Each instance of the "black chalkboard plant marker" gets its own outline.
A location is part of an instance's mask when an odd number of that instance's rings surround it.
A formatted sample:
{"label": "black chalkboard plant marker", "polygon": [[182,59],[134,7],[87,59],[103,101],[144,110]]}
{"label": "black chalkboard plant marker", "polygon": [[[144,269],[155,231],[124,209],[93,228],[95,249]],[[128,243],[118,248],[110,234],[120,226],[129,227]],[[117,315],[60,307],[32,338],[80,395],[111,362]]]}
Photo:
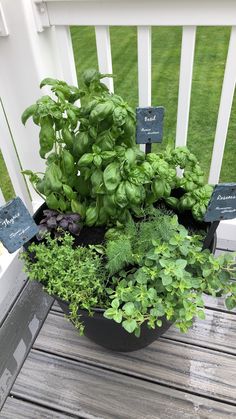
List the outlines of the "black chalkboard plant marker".
{"label": "black chalkboard plant marker", "polygon": [[212,240],[215,232],[221,220],[227,220],[236,218],[236,183],[225,183],[215,185],[206,213],[204,217],[204,221],[212,223],[209,229],[206,237],[203,244],[203,249],[207,249]]}
{"label": "black chalkboard plant marker", "polygon": [[9,253],[13,253],[26,243],[33,237],[37,234],[39,229],[21,199],[18,197],[10,201],[0,208],[0,240]]}
{"label": "black chalkboard plant marker", "polygon": [[152,143],[161,143],[163,136],[163,126],[164,112],[164,108],[160,106],[161,107],[136,107],[136,144],[145,144],[145,154],[151,153]]}

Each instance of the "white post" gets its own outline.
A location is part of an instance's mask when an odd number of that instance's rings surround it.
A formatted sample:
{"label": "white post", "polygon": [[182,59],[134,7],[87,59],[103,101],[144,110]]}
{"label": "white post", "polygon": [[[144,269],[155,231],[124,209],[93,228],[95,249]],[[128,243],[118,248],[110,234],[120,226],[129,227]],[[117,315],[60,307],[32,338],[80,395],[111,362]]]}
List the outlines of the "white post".
{"label": "white post", "polygon": [[233,100],[235,87],[236,83],[236,61],[235,57],[236,45],[236,26],[232,27],[232,28],[228,51],[221,96],[216,130],[213,150],[210,170],[209,179],[209,184],[214,184],[218,183],[223,159],[225,145]]}
{"label": "white post", "polygon": [[60,72],[60,77],[69,84],[72,85],[77,86],[77,79],[73,49],[70,32],[70,28],[67,26],[59,26],[52,28],[52,33],[55,41],[54,43],[56,47],[55,50],[57,57],[58,61],[57,65]]}
{"label": "white post", "polygon": [[179,86],[178,105],[177,120],[176,137],[176,146],[185,146],[187,142],[188,125],[189,117],[190,103],[191,93],[192,77],[194,57],[196,30],[196,26],[183,26],[182,43],[181,53],[180,74]]}

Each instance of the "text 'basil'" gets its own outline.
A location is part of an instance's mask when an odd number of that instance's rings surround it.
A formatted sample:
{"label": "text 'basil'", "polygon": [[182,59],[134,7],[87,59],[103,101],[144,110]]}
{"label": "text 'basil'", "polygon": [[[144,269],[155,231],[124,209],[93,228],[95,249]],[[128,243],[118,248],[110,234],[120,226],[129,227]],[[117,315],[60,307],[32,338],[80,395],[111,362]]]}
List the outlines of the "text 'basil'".
{"label": "text 'basil'", "polygon": [[164,108],[162,107],[137,107],[136,110],[136,144],[142,144],[161,143],[163,136],[163,130]]}

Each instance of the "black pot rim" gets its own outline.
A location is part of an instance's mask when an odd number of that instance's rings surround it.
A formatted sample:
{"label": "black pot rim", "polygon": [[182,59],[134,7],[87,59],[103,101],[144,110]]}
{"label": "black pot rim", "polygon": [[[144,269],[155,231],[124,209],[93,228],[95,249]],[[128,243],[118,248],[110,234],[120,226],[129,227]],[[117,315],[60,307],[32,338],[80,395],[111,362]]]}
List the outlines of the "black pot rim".
{"label": "black pot rim", "polygon": [[[70,303],[70,302],[67,301],[54,294],[52,295],[51,295],[54,299],[59,300],[63,303],[68,305],[69,307]],[[102,308],[97,307],[93,307],[92,306],[91,311],[94,311],[96,313],[103,313],[107,310]],[[80,308],[78,308],[78,311],[81,312],[85,313],[89,313],[90,312],[86,309]]]}

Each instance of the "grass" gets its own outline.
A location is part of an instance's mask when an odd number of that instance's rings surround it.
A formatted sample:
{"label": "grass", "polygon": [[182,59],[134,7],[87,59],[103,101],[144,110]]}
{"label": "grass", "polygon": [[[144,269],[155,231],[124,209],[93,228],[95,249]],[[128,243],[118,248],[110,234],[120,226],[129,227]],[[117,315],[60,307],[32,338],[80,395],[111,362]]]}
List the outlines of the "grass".
{"label": "grass", "polygon": [[[197,36],[193,76],[188,138],[188,146],[197,156],[205,172],[207,180],[209,171],[217,118],[230,32],[230,28],[222,27],[200,27],[197,31]],[[181,28],[173,27],[154,27],[152,31],[152,106],[162,105],[166,108],[164,127],[164,137],[162,146],[154,146],[156,151],[170,142],[174,144],[176,129],[176,124],[180,58],[182,33]],[[116,76],[115,81],[115,92],[121,95],[135,108],[138,104],[137,40],[135,27],[116,27],[110,29],[113,66],[113,72]],[[90,67],[97,67],[97,62],[94,27],[74,27],[71,29],[78,80],[80,84],[82,71]],[[236,167],[235,163],[236,145],[236,99],[234,99],[220,180],[222,182],[236,182]]]}
{"label": "grass", "polygon": [[[209,170],[215,131],[224,70],[230,33],[230,28],[220,27],[200,27],[197,31],[197,36],[193,76],[188,138],[188,146],[197,156],[205,172],[207,180]],[[163,144],[154,146],[155,150],[162,148],[169,142],[174,143],[176,128],[180,54],[181,48],[181,28],[159,27],[152,28],[152,106],[162,105],[166,108],[164,127],[164,135]],[[113,63],[113,72],[116,76],[114,81],[115,92],[121,95],[135,108],[138,104],[137,40],[136,27],[113,27],[111,31],[112,57]],[[80,84],[82,72],[86,69],[92,67],[98,68],[97,61],[94,27],[73,27],[71,30],[78,80]],[[235,163],[236,145],[236,99],[234,99],[220,180],[222,182],[236,182],[236,167]],[[0,154],[0,185],[7,200],[11,198],[13,192],[7,176],[3,161]]]}
{"label": "grass", "polygon": [[5,163],[3,159],[1,151],[0,152],[0,187],[3,193],[5,200],[8,201],[14,197],[14,190],[12,186],[11,181],[9,177]]}

